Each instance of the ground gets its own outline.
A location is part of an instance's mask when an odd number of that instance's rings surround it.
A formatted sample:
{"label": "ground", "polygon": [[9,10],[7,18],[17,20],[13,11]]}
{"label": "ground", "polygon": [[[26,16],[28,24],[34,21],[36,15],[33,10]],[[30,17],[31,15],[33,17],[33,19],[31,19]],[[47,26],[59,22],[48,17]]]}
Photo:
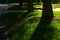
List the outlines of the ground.
{"label": "ground", "polygon": [[[25,12],[17,12],[15,11],[15,12],[9,12],[2,15],[5,22],[6,22],[11,25],[8,26],[9,28],[8,31],[11,35],[10,36],[12,35],[12,40],[29,40],[31,38],[31,36],[38,24],[41,16],[42,12],[41,10],[35,10],[35,11],[29,13],[25,13]],[[50,35],[53,35],[53,37],[52,40],[60,40],[60,8],[55,8],[53,9],[54,17],[53,20],[51,23],[48,27],[51,26],[51,27],[54,27],[51,30],[55,30],[53,32],[52,31],[51,32],[49,30],[48,33],[45,35],[45,37],[48,37],[49,39]],[[3,13],[4,11],[2,11]],[[46,28],[49,29],[49,28]],[[51,34],[49,35],[49,34]],[[51,37],[52,37],[52,36]]]}

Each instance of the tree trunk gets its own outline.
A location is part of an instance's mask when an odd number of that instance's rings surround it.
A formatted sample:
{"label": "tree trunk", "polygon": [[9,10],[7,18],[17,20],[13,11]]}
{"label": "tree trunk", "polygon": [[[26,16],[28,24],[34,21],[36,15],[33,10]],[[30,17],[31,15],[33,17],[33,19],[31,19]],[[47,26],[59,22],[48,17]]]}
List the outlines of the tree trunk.
{"label": "tree trunk", "polygon": [[40,1],[42,0],[37,0],[37,4],[40,5]]}
{"label": "tree trunk", "polygon": [[51,0],[50,1],[48,0],[43,0],[43,6],[42,17],[42,21],[46,20],[44,21],[48,22],[52,22],[51,21],[53,17],[53,12],[51,2]]}
{"label": "tree trunk", "polygon": [[32,0],[28,0],[28,12],[34,11],[33,10],[33,4]]}
{"label": "tree trunk", "polygon": [[23,3],[22,0],[19,0],[19,7],[21,8]]}
{"label": "tree trunk", "polygon": [[30,40],[52,40],[54,31],[55,29],[54,28],[50,26],[51,21],[52,23],[53,16],[53,12],[51,2],[51,0],[42,0],[43,2],[43,7],[42,16],[39,23],[37,27],[33,32],[34,32],[32,35]]}

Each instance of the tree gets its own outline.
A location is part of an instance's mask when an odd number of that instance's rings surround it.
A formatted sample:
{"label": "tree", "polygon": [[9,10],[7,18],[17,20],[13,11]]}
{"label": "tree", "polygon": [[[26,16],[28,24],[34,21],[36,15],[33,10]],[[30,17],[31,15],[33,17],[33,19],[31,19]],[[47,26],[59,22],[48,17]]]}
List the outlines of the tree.
{"label": "tree", "polygon": [[43,5],[42,18],[41,16],[40,21],[36,29],[35,29],[33,34],[32,35],[30,40],[52,40],[53,36],[54,35],[50,35],[53,34],[54,30],[55,29],[51,27],[50,24],[54,16],[53,13],[51,2],[51,0],[42,0],[43,4]]}
{"label": "tree", "polygon": [[34,11],[33,10],[33,1],[32,0],[28,0],[28,12]]}
{"label": "tree", "polygon": [[18,0],[19,2],[20,9],[22,7],[23,1],[24,0]]}
{"label": "tree", "polygon": [[53,12],[51,2],[51,0],[42,0],[43,4],[43,10],[42,15],[42,19],[49,21],[52,20],[53,16]]}

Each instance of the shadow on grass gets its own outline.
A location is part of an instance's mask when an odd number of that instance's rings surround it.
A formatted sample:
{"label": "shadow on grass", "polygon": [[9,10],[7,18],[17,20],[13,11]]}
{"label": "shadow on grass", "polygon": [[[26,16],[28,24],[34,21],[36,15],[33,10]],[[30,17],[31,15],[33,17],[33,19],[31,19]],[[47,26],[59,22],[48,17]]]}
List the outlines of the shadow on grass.
{"label": "shadow on grass", "polygon": [[31,40],[52,40],[54,35],[55,29],[52,25],[50,25],[53,19],[54,18],[49,19],[49,17],[41,17],[40,21],[37,27],[33,33],[30,39]]}
{"label": "shadow on grass", "polygon": [[[8,37],[13,40],[13,36],[14,38],[16,34],[20,34],[19,37],[21,38],[24,34],[25,32],[25,28],[24,30],[25,26],[24,27],[26,19],[27,18],[31,16],[35,15],[37,14],[33,14],[30,12],[25,12],[27,13],[21,12],[10,12],[8,13],[2,15],[2,16],[5,23],[7,23],[7,26],[3,29],[7,29],[4,31],[8,31]],[[17,36],[16,35],[16,37],[17,37]],[[20,40],[21,40],[22,39],[20,39]]]}

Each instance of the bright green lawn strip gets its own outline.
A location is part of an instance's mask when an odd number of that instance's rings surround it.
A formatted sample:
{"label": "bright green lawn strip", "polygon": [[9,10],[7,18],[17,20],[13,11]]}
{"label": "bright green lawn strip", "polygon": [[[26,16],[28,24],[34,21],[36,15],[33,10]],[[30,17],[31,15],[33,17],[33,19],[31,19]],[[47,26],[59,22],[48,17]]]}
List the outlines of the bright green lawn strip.
{"label": "bright green lawn strip", "polygon": [[55,17],[56,16],[60,16],[60,11],[53,11]]}
{"label": "bright green lawn strip", "polygon": [[35,5],[32,7],[38,8],[42,8],[44,6],[42,5]]}

